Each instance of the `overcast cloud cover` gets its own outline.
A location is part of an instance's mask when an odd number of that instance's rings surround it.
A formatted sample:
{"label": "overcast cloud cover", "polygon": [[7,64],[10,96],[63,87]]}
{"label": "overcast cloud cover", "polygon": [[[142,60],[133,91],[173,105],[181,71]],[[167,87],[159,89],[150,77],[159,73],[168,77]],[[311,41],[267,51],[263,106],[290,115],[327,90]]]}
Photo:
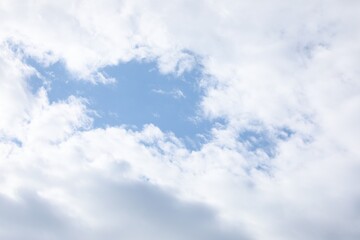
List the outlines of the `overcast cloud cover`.
{"label": "overcast cloud cover", "polygon": [[[138,239],[239,240],[247,239],[262,240],[360,240],[360,2],[353,0],[272,1],[218,0],[197,1],[183,0],[160,1],[154,0],[51,1],[39,0],[0,0],[0,240],[28,240]],[[196,84],[200,95],[195,118],[213,122],[210,132],[197,149],[189,148],[181,138],[150,121],[146,125],[134,127],[118,124],[100,128],[94,126],[96,115],[89,99],[74,92],[71,96],[55,101],[48,99],[52,80],[43,75],[30,60],[45,68],[58,64],[63,65],[71,81],[88,81],[94,88],[115,83],[120,80],[107,74],[105,68],[134,61],[140,64],[154,62],[160,73],[179,79],[194,70],[200,71]],[[168,93],[153,88],[152,94],[173,95],[180,101],[188,96],[177,90]],[[35,76],[43,82],[35,89],[30,80]]]}

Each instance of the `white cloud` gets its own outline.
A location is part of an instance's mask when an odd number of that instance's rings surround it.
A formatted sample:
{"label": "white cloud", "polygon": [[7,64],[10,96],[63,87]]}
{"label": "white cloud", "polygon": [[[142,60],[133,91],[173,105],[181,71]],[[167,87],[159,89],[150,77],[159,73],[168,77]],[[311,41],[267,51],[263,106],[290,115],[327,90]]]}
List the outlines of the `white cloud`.
{"label": "white cloud", "polygon": [[[18,239],[30,236],[34,239],[101,239],[125,236],[129,239],[212,239],[239,239],[248,237],[254,239],[359,239],[359,208],[360,192],[356,185],[359,180],[360,106],[359,57],[359,7],[356,1],[241,1],[110,1],[35,1],[1,1],[0,6],[0,111],[2,115],[0,119],[0,181],[2,186],[0,198],[0,222],[8,227],[0,232],[1,238]],[[208,118],[224,117],[228,122],[212,129],[212,138],[197,151],[189,151],[175,136],[152,125],[145,126],[143,130],[133,131],[123,127],[92,129],[85,100],[72,97],[61,102],[49,103],[44,89],[34,94],[30,90],[26,79],[37,71],[26,65],[23,60],[29,56],[46,65],[60,60],[75,78],[103,83],[112,82],[101,71],[101,67],[135,59],[155,60],[163,73],[176,72],[180,74],[198,62],[202,65],[203,77],[201,84],[205,92],[201,105],[203,115]],[[238,137],[241,131],[253,130],[270,133],[269,138],[275,146],[275,155],[270,157],[262,151],[250,152],[246,142]],[[294,133],[285,139],[278,136],[285,127]],[[14,44],[21,50],[14,53]]]}

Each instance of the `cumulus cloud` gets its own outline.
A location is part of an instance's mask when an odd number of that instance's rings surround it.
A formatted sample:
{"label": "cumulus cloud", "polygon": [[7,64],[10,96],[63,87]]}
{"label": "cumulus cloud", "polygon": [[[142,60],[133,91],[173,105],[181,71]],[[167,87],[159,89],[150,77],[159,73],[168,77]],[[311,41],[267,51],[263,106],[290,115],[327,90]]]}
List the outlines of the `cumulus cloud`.
{"label": "cumulus cloud", "polygon": [[[359,239],[360,191],[355,183],[359,182],[360,156],[358,149],[360,126],[359,36],[359,5],[354,1],[231,1],[106,1],[1,1],[0,6],[0,140],[0,205],[1,239],[102,239],[106,238],[151,239]],[[189,150],[173,133],[165,133],[151,123],[136,131],[123,126],[115,126],[104,129],[93,128],[89,105],[86,100],[73,96],[58,102],[49,101],[45,87],[34,93],[28,83],[30,75],[39,74],[35,68],[25,64],[29,57],[46,66],[61,61],[74,79],[105,84],[115,81],[102,72],[104,67],[132,60],[156,61],[160,72],[182,74],[200,63],[202,74],[200,86],[203,90],[200,117],[211,119],[223,118],[224,124],[213,125],[210,139],[198,150]]]}

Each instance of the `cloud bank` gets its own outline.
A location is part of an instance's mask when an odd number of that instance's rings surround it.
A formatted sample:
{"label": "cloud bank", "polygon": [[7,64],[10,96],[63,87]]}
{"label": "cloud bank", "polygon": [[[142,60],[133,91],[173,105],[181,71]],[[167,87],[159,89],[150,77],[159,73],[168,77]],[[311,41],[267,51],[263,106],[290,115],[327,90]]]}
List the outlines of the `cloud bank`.
{"label": "cloud bank", "polygon": [[[0,169],[0,239],[7,239],[230,239],[318,239],[360,239],[360,190],[356,183],[360,181],[360,124],[360,84],[358,67],[360,60],[359,2],[353,1],[195,1],[63,1],[0,1]],[[27,63],[31,58],[45,67],[60,61],[75,81],[88,81],[94,84],[110,84],[116,80],[107,76],[103,68],[131,61],[155,61],[161,73],[179,76],[199,65],[202,71],[199,86],[203,91],[198,118],[225,120],[223,124],[213,124],[210,138],[197,150],[188,149],[177,136],[149,123],[137,131],[126,126],[92,127],[91,106],[87,99],[74,96],[55,102],[49,100],[46,85],[33,92],[29,80],[33,75],[43,78],[36,68]]]}

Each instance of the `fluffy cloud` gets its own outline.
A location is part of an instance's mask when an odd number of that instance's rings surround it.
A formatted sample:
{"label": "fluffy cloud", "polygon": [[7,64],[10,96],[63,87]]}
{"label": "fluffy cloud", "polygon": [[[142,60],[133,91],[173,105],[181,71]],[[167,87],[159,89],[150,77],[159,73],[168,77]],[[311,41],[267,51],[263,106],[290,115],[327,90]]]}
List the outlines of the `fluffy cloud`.
{"label": "fluffy cloud", "polygon": [[[112,1],[103,1],[1,1],[0,6],[0,110],[3,114],[0,120],[0,181],[2,186],[0,198],[1,224],[0,236],[5,239],[63,239],[98,239],[122,237],[129,239],[359,239],[360,207],[360,192],[355,183],[359,182],[360,157],[359,150],[360,115],[359,46],[359,5],[353,1],[291,1],[238,1]],[[90,107],[84,100],[73,96],[60,102],[49,102],[45,88],[33,93],[28,83],[29,76],[38,72],[25,63],[29,56],[44,65],[61,61],[74,78],[99,83],[111,82],[102,71],[102,67],[132,60],[157,61],[160,72],[180,74],[198,64],[202,66],[202,80],[200,84],[205,93],[201,102],[201,118],[224,118],[226,124],[213,126],[211,138],[197,151],[188,150],[172,133],[165,133],[152,124],[136,131],[120,125],[98,130],[91,127]]]}

